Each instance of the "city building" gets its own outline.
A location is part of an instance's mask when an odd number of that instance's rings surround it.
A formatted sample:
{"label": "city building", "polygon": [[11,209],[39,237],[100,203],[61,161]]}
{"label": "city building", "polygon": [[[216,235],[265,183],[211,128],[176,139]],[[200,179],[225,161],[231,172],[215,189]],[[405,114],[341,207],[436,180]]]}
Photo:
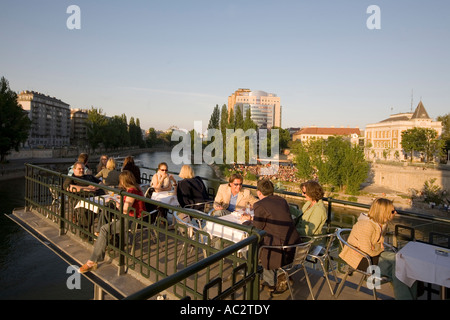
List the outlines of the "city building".
{"label": "city building", "polygon": [[30,134],[25,146],[32,147],[61,147],[70,145],[70,108],[69,104],[63,102],[57,98],[48,96],[34,91],[24,91],[18,94],[18,102],[27,113],[32,122],[31,127]]}
{"label": "city building", "polygon": [[248,109],[251,111],[251,119],[261,128],[281,127],[281,111],[280,98],[275,94],[262,91],[252,91],[249,89],[239,89],[228,97],[228,114],[233,111],[236,112],[237,108],[241,108],[244,118]]}
{"label": "city building", "polygon": [[71,145],[76,146],[84,147],[84,146],[88,145],[87,129],[88,109],[72,109],[70,113],[70,118],[71,126],[70,137]]}
{"label": "city building", "polygon": [[436,130],[439,137],[442,132],[442,123],[439,121],[433,121],[429,116],[421,100],[414,112],[394,114],[387,119],[386,119],[374,124],[370,124],[366,126],[365,135],[366,159],[373,159],[398,160],[405,160],[409,155],[404,152],[401,144],[402,132],[416,127],[430,128]]}
{"label": "city building", "polygon": [[311,126],[313,127],[307,127],[302,129],[298,131],[292,135],[292,141],[300,140],[303,144],[303,142],[307,142],[312,139],[327,139],[332,136],[340,136],[344,137],[349,140],[352,144],[359,144],[360,136],[361,136],[361,132],[359,128],[349,128],[321,127],[317,127]]}

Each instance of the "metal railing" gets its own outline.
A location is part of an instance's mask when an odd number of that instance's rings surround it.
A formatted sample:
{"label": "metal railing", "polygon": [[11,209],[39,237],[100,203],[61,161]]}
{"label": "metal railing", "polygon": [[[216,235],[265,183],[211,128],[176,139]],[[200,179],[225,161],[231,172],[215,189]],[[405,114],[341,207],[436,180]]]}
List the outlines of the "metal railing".
{"label": "metal railing", "polygon": [[[93,233],[98,229],[100,217],[105,217],[105,223],[120,219],[120,230],[112,230],[107,248],[107,255],[117,263],[119,276],[125,272],[132,272],[151,281],[154,285],[144,292],[130,297],[149,298],[153,295],[170,288],[169,292],[178,298],[201,299],[259,299],[259,283],[257,275],[259,272],[257,250],[258,244],[265,233],[252,227],[227,222],[192,210],[176,207],[95,183],[90,183],[106,193],[113,192],[118,195],[122,204],[125,196],[134,198],[152,206],[162,208],[168,211],[168,216],[175,212],[186,214],[192,218],[215,222],[245,231],[249,236],[242,241],[235,243],[222,239],[213,243],[210,235],[206,232],[201,232],[197,238],[191,238],[185,227],[179,224],[171,225],[168,217],[160,216],[152,220],[152,212],[145,212],[139,217],[122,215],[121,207],[112,206],[99,195],[92,193],[75,193],[62,189],[64,181],[69,176],[30,164],[26,164],[25,189],[25,207],[50,219],[58,226],[60,235],[68,235],[77,239],[93,244],[97,236]],[[246,248],[247,255],[241,255],[242,248]],[[69,177],[76,181],[87,183],[75,177]]]}
{"label": "metal railing", "polygon": [[[259,295],[257,274],[261,271],[258,266],[257,247],[264,232],[248,226],[239,225],[192,211],[168,205],[101,185],[93,184],[106,192],[117,192],[122,200],[124,196],[131,196],[150,204],[166,209],[170,213],[177,211],[195,218],[211,221],[245,231],[249,234],[248,238],[238,243],[234,243],[221,239],[213,244],[210,234],[200,231],[195,239],[189,236],[185,226],[176,224],[171,231],[169,219],[160,216],[155,222],[148,218],[149,211],[139,218],[125,217],[120,210],[105,203],[97,203],[90,199],[93,194],[75,194],[62,189],[63,181],[69,176],[40,167],[26,164],[26,207],[47,217],[57,223],[61,234],[70,234],[91,243],[94,241],[95,213],[85,208],[75,208],[80,201],[96,206],[112,219],[126,219],[129,223],[121,223],[121,227],[129,224],[131,228],[122,227],[108,246],[109,256],[117,261],[120,273],[133,271],[143,277],[150,279],[154,284],[127,299],[147,299],[168,288],[177,298],[202,299],[258,299]],[[442,235],[442,242],[438,239],[433,243],[445,245],[450,233],[450,219],[401,210],[397,210],[398,215],[388,226],[386,241],[400,248],[405,241],[416,240],[427,241],[432,237]],[[327,227],[351,227],[357,221],[357,215],[350,215],[338,221],[334,212],[336,205],[365,210],[369,209],[371,205],[330,198],[322,199],[327,203],[328,211]],[[304,197],[300,194],[288,191],[276,190],[279,195],[304,201]],[[246,258],[239,254],[244,247],[248,248]],[[151,177],[144,174],[142,180],[150,182]],[[248,188],[256,190],[256,186],[244,185]],[[205,181],[222,182],[209,179]],[[181,263],[177,263],[182,256]]]}

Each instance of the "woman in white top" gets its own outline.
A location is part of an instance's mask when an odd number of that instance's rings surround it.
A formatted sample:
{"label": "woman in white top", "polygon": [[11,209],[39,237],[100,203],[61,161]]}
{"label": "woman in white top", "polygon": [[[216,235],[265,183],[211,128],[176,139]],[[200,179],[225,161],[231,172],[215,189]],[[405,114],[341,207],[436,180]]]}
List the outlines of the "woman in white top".
{"label": "woman in white top", "polygon": [[168,191],[172,190],[172,185],[175,189],[177,184],[177,183],[174,177],[170,174],[168,174],[168,168],[167,163],[163,162],[158,165],[158,168],[156,174],[152,176],[151,187],[153,187],[155,191],[155,192]]}

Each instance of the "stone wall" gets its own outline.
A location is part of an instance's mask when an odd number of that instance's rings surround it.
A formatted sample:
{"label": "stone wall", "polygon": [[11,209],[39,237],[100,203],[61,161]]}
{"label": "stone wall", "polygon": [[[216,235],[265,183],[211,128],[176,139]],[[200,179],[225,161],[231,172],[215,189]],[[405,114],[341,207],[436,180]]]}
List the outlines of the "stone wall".
{"label": "stone wall", "polygon": [[410,166],[391,166],[383,164],[372,164],[370,176],[369,183],[386,187],[397,192],[408,193],[409,189],[412,188],[419,191],[423,189],[425,182],[431,179],[436,179],[434,184],[441,187],[444,190],[450,191],[450,170],[442,170],[418,167]]}

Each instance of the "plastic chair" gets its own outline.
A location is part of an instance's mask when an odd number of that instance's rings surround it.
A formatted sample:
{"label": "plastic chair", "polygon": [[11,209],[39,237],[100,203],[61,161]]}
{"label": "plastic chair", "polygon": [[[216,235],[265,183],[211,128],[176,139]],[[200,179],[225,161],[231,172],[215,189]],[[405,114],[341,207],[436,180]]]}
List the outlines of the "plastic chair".
{"label": "plastic chair", "polygon": [[[339,286],[335,294],[335,298],[338,298],[340,294],[348,276],[354,272],[362,273],[362,277],[356,290],[359,291],[362,285],[363,281],[370,277],[373,281],[373,286],[372,291],[374,300],[377,300],[377,295],[375,283],[383,284],[391,281],[388,277],[382,276],[377,276],[367,270],[354,269],[350,265],[346,264],[348,268],[346,273]],[[372,261],[372,257],[355,247],[351,245],[347,242],[348,236],[350,235],[351,229],[339,229],[336,231],[336,235],[341,245],[341,249],[346,246],[362,255],[363,259],[366,259],[368,267],[375,264]],[[394,251],[396,251],[394,247],[384,242],[385,247],[391,248]],[[342,260],[344,263],[346,262]]]}
{"label": "plastic chair", "polygon": [[306,279],[310,292],[312,299],[315,300],[311,284],[307,270],[305,266],[306,259],[311,246],[313,241],[310,237],[302,237],[302,240],[307,240],[298,244],[282,246],[260,246],[260,253],[263,248],[269,249],[273,249],[284,250],[295,249],[294,257],[292,262],[288,264],[277,269],[277,271],[282,273],[286,276],[288,288],[290,292],[291,300],[294,300],[292,289],[290,283],[289,278],[298,272],[298,271],[303,270],[305,274]]}
{"label": "plastic chair", "polygon": [[306,260],[311,263],[315,264],[319,262],[323,271],[323,273],[329,287],[332,296],[334,296],[334,291],[332,287],[328,276],[330,268],[333,274],[336,284],[338,284],[338,280],[335,269],[332,264],[332,259],[330,255],[330,250],[332,247],[336,238],[337,227],[333,232],[328,233],[320,235],[312,236],[310,237],[313,239],[313,243],[309,252]]}

